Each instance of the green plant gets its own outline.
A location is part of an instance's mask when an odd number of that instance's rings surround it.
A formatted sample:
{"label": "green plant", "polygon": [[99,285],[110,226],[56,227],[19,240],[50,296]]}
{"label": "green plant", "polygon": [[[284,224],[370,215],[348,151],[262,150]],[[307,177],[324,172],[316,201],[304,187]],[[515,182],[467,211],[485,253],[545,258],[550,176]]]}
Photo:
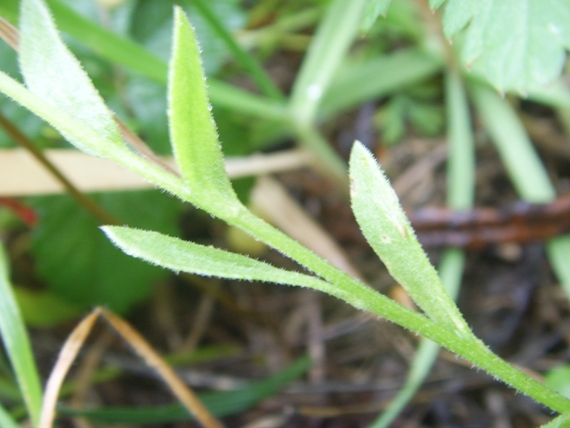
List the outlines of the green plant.
{"label": "green plant", "polygon": [[[387,319],[432,340],[559,413],[570,412],[570,402],[501,360],[473,335],[420,247],[391,187],[370,153],[358,143],[353,146],[350,162],[350,187],[353,210],[361,228],[374,250],[422,310],[424,315],[407,309],[345,274],[251,213],[238,199],[224,170],[222,153],[211,113],[198,49],[192,29],[180,9],[176,9],[174,46],[168,73],[168,104],[171,144],[182,177],[176,176],[124,144],[112,115],[77,62],[60,40],[46,8],[41,0],[23,0],[20,18],[21,39],[20,60],[26,87],[5,74],[0,74],[0,90],[51,124],[76,146],[86,152],[113,160],[171,194],[246,232],[301,264],[313,274],[304,274],[283,270],[244,256],[180,240],[154,232],[116,226],[103,227],[108,237],[126,253],[171,270],[246,280],[256,280],[307,287],[326,292],[356,307]],[[365,9],[374,5],[371,21],[389,2],[335,1],[330,6],[294,87],[289,104],[285,105],[262,77],[258,81],[273,98],[268,99],[242,94],[234,88],[224,91],[214,84],[210,96],[226,106],[237,105],[257,114],[262,113],[291,126],[302,142],[320,154],[336,179],[344,181],[344,166],[324,142],[315,125],[317,118],[330,116],[364,97],[334,102],[324,105],[336,88],[353,84],[367,71],[389,66],[386,61],[346,72],[353,77],[334,81],[334,75],[362,21]],[[505,51],[484,50],[485,44],[493,44],[495,20],[481,21],[484,17],[502,16],[500,12],[485,9],[476,2],[470,2],[468,10],[459,8],[457,1],[450,1],[443,20],[446,34],[451,37],[475,14],[465,41],[463,57],[469,62],[484,52],[490,80],[501,90],[512,89],[540,93],[532,84],[558,76],[560,69],[559,53],[566,44],[557,45],[553,61],[535,61],[530,74],[516,66],[507,74],[495,58],[506,58]],[[478,108],[500,146],[523,195],[532,202],[543,202],[555,197],[543,170],[531,150],[509,153],[506,141],[515,135],[524,147],[527,142],[507,103],[486,86],[474,81],[468,85]],[[460,73],[454,64],[446,64],[450,139],[457,142],[471,140]],[[441,58],[411,52],[403,60],[424,65],[413,70],[421,77],[441,68]],[[469,178],[451,191],[450,203],[461,210],[471,205],[472,185]],[[452,249],[444,260],[451,260],[444,272],[457,278],[462,255]],[[568,238],[559,238],[549,246],[554,259],[563,257]],[[454,159],[471,168],[472,158],[468,148]],[[540,19],[552,19],[557,28],[564,29],[563,14],[556,13]],[[553,41],[542,34],[531,48],[535,50]],[[154,76],[163,79],[167,68],[152,60],[159,71]],[[536,176],[525,183],[527,171],[536,171]],[[430,344],[426,353],[433,357],[435,348]],[[372,95],[388,90],[380,85]],[[132,67],[141,69],[146,66],[138,63]]]}

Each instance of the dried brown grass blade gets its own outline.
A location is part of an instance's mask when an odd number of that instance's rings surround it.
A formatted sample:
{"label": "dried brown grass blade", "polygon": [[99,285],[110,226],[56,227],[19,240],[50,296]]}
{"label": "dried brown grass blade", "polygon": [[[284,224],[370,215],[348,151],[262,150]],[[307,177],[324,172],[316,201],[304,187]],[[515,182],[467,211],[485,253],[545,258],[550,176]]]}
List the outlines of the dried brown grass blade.
{"label": "dried brown grass blade", "polygon": [[98,317],[102,316],[139,355],[148,365],[156,370],[178,399],[198,421],[206,428],[222,428],[221,422],[215,419],[199,400],[192,390],[188,388],[172,369],[136,330],[120,317],[102,308],[96,308],[80,322],[70,335],[61,350],[53,370],[47,383],[40,421],[39,428],[51,428],[55,415],[55,408],[63,380],[67,374],[71,365],[75,360],[80,349],[83,345],[94,324]]}
{"label": "dried brown grass blade", "polygon": [[[152,185],[133,173],[106,159],[96,158],[76,150],[62,149],[50,149],[42,151],[46,158],[81,191],[88,192],[130,190],[138,190],[152,187]],[[61,193],[65,190],[61,183],[50,174],[26,151],[22,149],[1,149],[0,154],[0,169],[6,179],[0,181],[0,195],[13,197],[35,195]],[[226,159],[226,169],[230,178],[234,178],[285,171],[310,166],[313,161],[312,156],[305,151],[295,149],[272,154],[255,154],[247,157],[233,158]],[[160,158],[161,165],[167,165],[170,170],[176,170],[173,158]]]}
{"label": "dried brown grass blade", "polygon": [[193,391],[189,389],[173,370],[148,343],[143,337],[126,322],[122,319],[114,314],[102,308],[101,312],[104,317],[113,327],[134,349],[144,360],[148,365],[156,370],[178,399],[202,425],[208,428],[221,428],[223,427],[219,421],[215,419],[200,401]]}
{"label": "dried brown grass blade", "polygon": [[17,51],[19,43],[19,33],[17,29],[13,26],[4,18],[0,17],[0,38],[4,40],[7,44]]}
{"label": "dried brown grass blade", "polygon": [[55,415],[55,408],[63,380],[67,374],[71,365],[75,360],[80,349],[83,345],[87,336],[92,329],[94,323],[100,314],[100,309],[96,308],[86,317],[82,320],[72,332],[64,344],[61,350],[55,365],[47,382],[40,419],[39,428],[51,428]]}

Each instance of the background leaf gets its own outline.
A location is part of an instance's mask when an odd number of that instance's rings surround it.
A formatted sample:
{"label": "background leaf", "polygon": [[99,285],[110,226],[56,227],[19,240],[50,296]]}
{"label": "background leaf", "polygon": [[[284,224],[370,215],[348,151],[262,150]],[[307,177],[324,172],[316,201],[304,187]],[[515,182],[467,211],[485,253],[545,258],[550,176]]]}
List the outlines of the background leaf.
{"label": "background leaf", "polygon": [[[55,294],[71,302],[87,307],[98,305],[104,305],[118,312],[124,312],[138,302],[147,297],[151,290],[152,284],[164,277],[165,272],[127,256],[113,246],[98,229],[96,221],[67,196],[51,196],[34,199],[33,203],[41,217],[40,224],[33,236],[33,253],[36,258],[38,272]],[[127,192],[93,195],[94,199],[104,208],[125,222],[134,226],[149,228],[172,234],[178,234],[177,220],[180,212],[181,205],[177,200],[157,191]]]}
{"label": "background leaf", "polygon": [[[443,20],[444,34],[451,39],[467,26],[465,40],[462,46],[462,57],[468,66],[478,61],[477,65],[495,87],[502,91],[513,89],[525,93],[532,84],[546,84],[560,75],[564,64],[565,54],[564,49],[570,48],[570,2],[563,0],[507,0],[493,1],[463,0],[447,0]],[[442,1],[431,1],[431,7],[438,7]]]}
{"label": "background leaf", "polygon": [[366,9],[365,9],[363,21],[361,25],[361,31],[368,31],[372,26],[381,14],[385,14],[392,0],[369,0]]}

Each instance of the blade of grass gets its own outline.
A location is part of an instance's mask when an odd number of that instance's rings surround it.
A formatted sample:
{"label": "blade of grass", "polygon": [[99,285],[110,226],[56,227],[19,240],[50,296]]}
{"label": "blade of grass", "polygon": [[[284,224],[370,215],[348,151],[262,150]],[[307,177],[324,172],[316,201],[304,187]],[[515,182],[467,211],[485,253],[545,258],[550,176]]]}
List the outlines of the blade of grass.
{"label": "blade of grass", "polygon": [[567,85],[562,81],[557,81],[545,87],[541,87],[531,88],[528,93],[528,99],[557,109],[563,109],[570,110],[570,90]]}
{"label": "blade of grass", "polygon": [[[471,208],[474,200],[475,178],[475,160],[473,136],[470,121],[470,115],[468,103],[459,73],[451,69],[446,75],[446,105],[448,125],[449,154],[447,175],[448,191],[447,200],[450,207],[456,210],[465,210]],[[388,427],[405,407],[420,388],[431,369],[441,347],[430,340],[422,339],[418,347],[407,378],[405,384],[395,397],[389,406],[372,425],[373,428],[381,428]],[[438,272],[444,285],[452,298],[456,301],[461,283],[464,265],[465,253],[459,249],[446,249],[442,256]]]}
{"label": "blade of grass", "polygon": [[[200,399],[213,415],[217,417],[222,417],[238,413],[251,408],[264,399],[273,395],[281,388],[304,374],[310,366],[310,359],[302,356],[282,371],[273,376],[258,382],[254,382],[244,387],[233,391],[198,394]],[[91,410],[70,409],[64,407],[59,409],[61,414],[73,416],[83,416],[93,421],[109,423],[118,423],[138,425],[145,424],[165,424],[180,421],[191,420],[192,418],[184,408],[178,405],[166,405],[168,406],[155,407],[144,409],[126,408]]]}
{"label": "blade of grass", "polygon": [[319,118],[330,118],[342,112],[355,107],[367,101],[390,94],[403,88],[424,80],[440,72],[443,64],[442,60],[433,54],[414,48],[403,50],[368,61],[360,63],[347,63],[336,73],[328,91],[324,94],[322,106],[319,112]]}
{"label": "blade of grass", "polygon": [[0,426],[4,428],[20,428],[20,426],[13,418],[4,408],[4,407],[0,405]]}
{"label": "blade of grass", "polygon": [[77,325],[68,338],[61,349],[57,360],[47,382],[40,420],[38,428],[51,428],[55,417],[55,408],[63,381],[75,359],[86,338],[89,334],[100,313],[99,309],[95,309]]}
{"label": "blade of grass", "polygon": [[183,0],[185,4],[194,6],[211,27],[225,43],[236,59],[248,72],[259,88],[270,98],[276,100],[283,100],[284,97],[280,90],[274,83],[257,59],[251,55],[240,46],[232,35],[227,29],[225,25],[221,22],[212,9],[209,2],[202,0]]}
{"label": "blade of grass", "polygon": [[354,0],[349,2],[342,0],[334,0],[330,5],[315,34],[303,63],[300,71],[295,81],[290,100],[290,113],[295,123],[302,125],[312,124],[316,118],[317,109],[324,94],[327,90],[338,67],[345,56],[359,28],[364,10],[367,4],[367,0]]}
{"label": "blade of grass", "polygon": [[[525,201],[533,203],[547,203],[553,201],[556,195],[555,190],[541,161],[532,145],[523,125],[508,102],[491,89],[477,82],[471,82],[471,89],[477,110],[487,128],[514,185],[518,193]],[[563,287],[568,297],[570,298],[570,268],[568,262],[570,258],[570,235],[564,235],[548,241],[546,248],[549,260],[560,283]]]}
{"label": "blade of grass", "polygon": [[287,111],[286,106],[282,103],[273,101],[265,97],[262,97],[221,81],[210,78],[208,78],[208,93],[212,103],[216,106],[223,107],[260,118],[281,121],[285,121],[287,116]]}
{"label": "blade of grass", "polygon": [[564,290],[568,299],[570,299],[570,235],[564,235],[552,239],[547,242],[546,247],[548,258],[557,278]]}
{"label": "blade of grass", "polygon": [[[167,73],[167,65],[163,61],[140,45],[130,40],[110,32],[92,21],[84,17],[59,0],[47,0],[57,26],[62,31],[82,42],[95,52],[114,63],[119,64],[136,71],[158,82],[166,83]],[[0,12],[15,25],[18,12],[19,0],[3,0],[0,8]]]}
{"label": "blade of grass", "polygon": [[532,203],[549,203],[555,198],[555,191],[548,177],[546,170],[519,119],[507,100],[503,98],[495,91],[489,87],[479,83],[471,82],[470,91],[478,113],[489,133],[491,138],[497,149],[518,194],[526,201]]}
{"label": "blade of grass", "polygon": [[346,54],[359,28],[363,13],[368,0],[356,0],[349,2],[342,0],[334,0],[329,6],[316,31],[293,87],[289,103],[289,111],[293,124],[293,128],[300,139],[300,143],[305,145],[315,152],[340,183],[346,180],[346,165],[329,144],[314,128],[318,108],[325,93],[328,89],[335,73]]}
{"label": "blade of grass", "polygon": [[13,369],[24,401],[29,415],[34,426],[38,424],[41,408],[42,394],[38,371],[35,364],[29,338],[9,280],[8,259],[4,248],[0,244],[0,335]]}

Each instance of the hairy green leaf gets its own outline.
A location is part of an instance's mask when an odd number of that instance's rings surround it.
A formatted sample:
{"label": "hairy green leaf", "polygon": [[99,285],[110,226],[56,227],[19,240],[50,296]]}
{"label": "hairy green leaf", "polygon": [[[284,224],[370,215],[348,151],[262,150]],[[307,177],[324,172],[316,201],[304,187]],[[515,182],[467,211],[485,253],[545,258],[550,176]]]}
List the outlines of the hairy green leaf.
{"label": "hairy green leaf", "polygon": [[388,318],[395,312],[407,314],[424,324],[429,320],[405,308],[368,287],[357,283],[332,284],[316,277],[278,268],[242,255],[181,240],[154,232],[117,226],[103,226],[103,230],[115,245],[131,256],[140,258],[150,263],[173,270],[207,276],[214,276],[231,279],[263,281],[273,283],[294,285],[315,289],[339,298],[361,310],[378,311],[378,307],[382,306]]}
{"label": "hairy green leaf", "polygon": [[156,232],[117,226],[103,226],[103,230],[115,245],[122,249],[126,254],[142,259],[150,263],[170,269],[177,272],[181,271],[206,276],[213,276],[231,279],[263,281],[267,282],[309,287],[324,290],[329,289],[331,285],[315,277],[281,269],[245,256],[163,235]]}
{"label": "hairy green leaf", "polygon": [[225,171],[221,149],[207,94],[205,79],[200,58],[199,48],[191,26],[180,8],[176,8],[173,51],[171,60],[169,78],[169,108],[170,130],[173,149],[178,164],[184,178],[197,204],[214,214],[221,211],[226,213],[236,207],[241,207]]}
{"label": "hairy green leaf", "polygon": [[123,145],[119,131],[111,113],[77,60],[69,51],[60,39],[50,13],[43,0],[23,0],[21,5],[20,20],[20,67],[26,84],[30,91],[75,119],[90,127],[102,137],[106,144],[98,147],[88,145],[80,138],[61,129],[65,137],[84,150],[95,155],[104,156],[108,151],[110,145]]}
{"label": "hairy green leaf", "polygon": [[460,313],[444,287],[436,271],[427,258],[416,237],[414,232],[399,203],[397,196],[372,155],[361,143],[356,142],[353,147],[350,160],[351,196],[352,208],[358,223],[365,237],[385,265],[392,276],[402,285],[418,306],[424,310],[429,317],[444,325],[450,326],[467,334],[471,333]]}
{"label": "hairy green leaf", "polygon": [[[444,33],[450,39],[467,26],[466,38],[462,47],[462,57],[468,66],[476,62],[494,86],[502,91],[513,90],[525,93],[532,84],[545,84],[555,79],[561,72],[564,64],[565,54],[564,49],[570,48],[570,2],[564,0],[447,0],[443,20]],[[444,1],[431,1],[430,6],[439,7]]]}

